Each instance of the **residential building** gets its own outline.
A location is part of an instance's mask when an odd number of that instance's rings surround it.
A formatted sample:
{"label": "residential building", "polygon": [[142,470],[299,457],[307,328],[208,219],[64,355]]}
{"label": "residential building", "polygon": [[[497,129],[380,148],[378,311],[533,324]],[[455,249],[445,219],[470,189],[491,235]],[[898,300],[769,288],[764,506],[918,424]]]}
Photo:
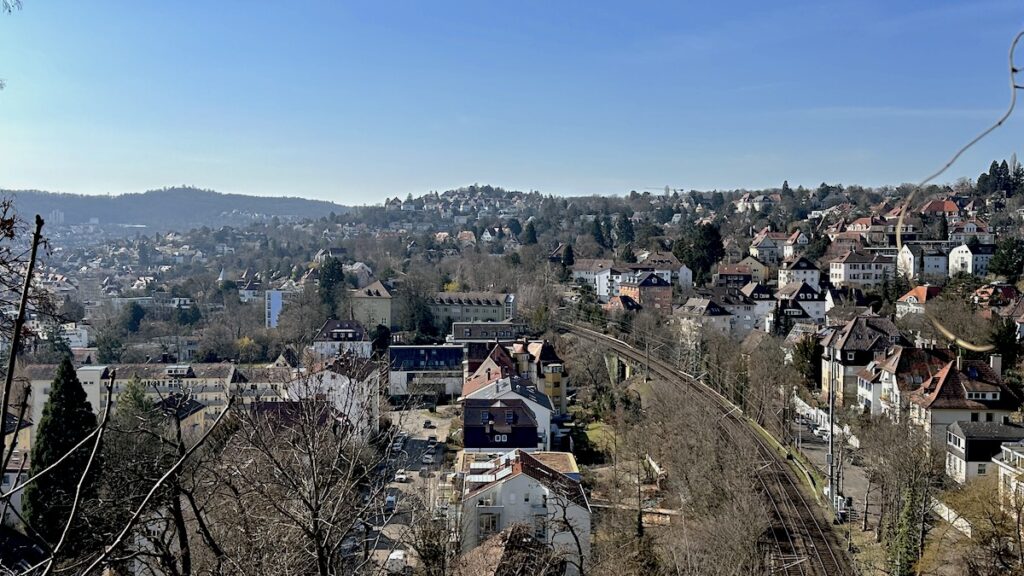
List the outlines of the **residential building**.
{"label": "residential building", "polygon": [[749,249],[749,253],[763,263],[770,265],[774,265],[783,258],[785,243],[790,239],[790,234],[783,232],[772,232],[769,227],[765,227],[754,236]]}
{"label": "residential building", "polygon": [[1006,386],[1001,377],[1001,358],[997,355],[992,355],[989,363],[959,358],[949,362],[940,370],[909,395],[911,422],[921,426],[931,437],[935,443],[945,443],[947,427],[958,420],[973,422],[1006,422],[1011,414],[1021,407],[1021,401],[1017,392]]}
{"label": "residential building", "polygon": [[344,352],[352,353],[359,357],[368,358],[372,357],[372,344],[364,328],[359,322],[352,320],[340,320],[332,318],[325,322],[313,338],[312,349],[318,358],[332,358]]}
{"label": "residential building", "polygon": [[1001,454],[1003,443],[1012,443],[1024,440],[1024,427],[1014,424],[998,422],[979,422],[957,421],[949,425],[946,435],[946,454],[945,469],[948,476],[960,485],[979,477],[985,477],[996,474],[992,459]]}
{"label": "residential building", "polygon": [[941,287],[924,284],[913,288],[899,298],[896,303],[896,318],[898,319],[910,314],[923,314],[926,303],[935,298],[941,293]]}
{"label": "residential building", "polygon": [[498,322],[453,322],[451,331],[447,339],[448,341],[461,343],[466,342],[476,342],[507,341],[514,340],[526,335],[528,328],[527,324],[510,320],[506,320]]}
{"label": "residential building", "polygon": [[534,538],[554,548],[569,558],[566,574],[578,575],[578,565],[586,565],[590,553],[591,508],[581,484],[537,458],[521,450],[516,450],[487,462],[471,462],[463,481],[460,511],[456,524],[462,531],[460,540],[463,553],[470,551],[491,536],[517,524],[531,527]]}
{"label": "residential building", "polygon": [[868,254],[852,250],[830,262],[830,272],[829,279],[831,284],[836,287],[853,287],[865,289],[870,289],[880,286],[886,278],[890,282],[894,279],[895,265],[893,258],[878,254]]}
{"label": "residential building", "polygon": [[786,323],[791,324],[802,321],[808,321],[818,324],[823,324],[825,317],[825,293],[803,281],[794,281],[783,286],[775,293],[776,308],[767,315],[768,322],[766,326],[767,331],[775,331],[775,322],[782,318],[787,318]]}
{"label": "residential building", "polygon": [[802,282],[817,290],[819,289],[821,272],[818,267],[805,257],[798,257],[785,260],[780,264],[778,271],[778,286],[782,287],[795,282]]}
{"label": "residential building", "polygon": [[522,339],[514,342],[508,347],[508,351],[515,362],[517,374],[526,378],[550,398],[553,410],[557,415],[566,413],[568,406],[568,398],[571,381],[570,376],[566,371],[562,360],[556,352],[553,345],[547,340],[531,340]]}
{"label": "residential building", "polygon": [[577,283],[583,283],[591,285],[597,290],[597,285],[595,275],[600,271],[614,266],[614,261],[610,259],[577,259],[572,266],[572,273],[573,281]]}
{"label": "residential building", "polygon": [[982,277],[987,275],[989,263],[995,253],[996,246],[991,244],[970,246],[965,243],[952,249],[948,256],[948,275],[953,276],[960,273],[966,273]]}
{"label": "residential building", "polygon": [[734,318],[724,307],[708,298],[691,297],[684,304],[673,311],[673,317],[677,323],[684,340],[690,343],[695,343],[699,340],[701,331],[705,329],[714,330],[726,335],[731,334]]}
{"label": "residential building", "polygon": [[909,395],[919,389],[921,385],[955,357],[953,350],[938,348],[919,348],[897,345],[888,348],[882,358],[876,357],[875,365],[880,374],[879,382],[881,390],[873,390],[869,392],[872,402],[870,407],[872,414],[882,413],[896,420],[909,411]]}
{"label": "residential building", "polygon": [[720,264],[717,271],[714,275],[714,286],[729,287],[739,289],[753,281],[753,273],[749,267],[736,264]]}
{"label": "residential building", "polygon": [[673,290],[671,282],[652,272],[645,272],[637,278],[625,281],[620,286],[620,296],[630,298],[646,309],[665,316],[672,314],[672,294]]}
{"label": "residential building", "polygon": [[973,240],[982,245],[995,243],[995,235],[989,230],[988,225],[984,222],[975,218],[963,220],[954,225],[949,228],[949,241],[955,245],[966,244]]}
{"label": "residential building", "polygon": [[465,451],[491,453],[519,449],[530,451],[545,448],[545,435],[539,432],[538,420],[523,400],[513,399],[465,398],[463,402],[463,443]]}
{"label": "residential building", "polygon": [[931,217],[942,217],[946,219],[948,223],[953,224],[960,221],[961,215],[961,211],[958,205],[950,199],[935,199],[925,203],[919,211],[922,216]]}
{"label": "residential building", "polygon": [[793,259],[804,251],[809,243],[809,237],[800,230],[795,230],[786,240],[783,246],[783,259]]}
{"label": "residential building", "polygon": [[392,308],[392,295],[382,282],[378,280],[363,288],[349,291],[349,317],[368,329],[372,330],[380,325],[393,329]]}
{"label": "residential building", "polygon": [[[506,376],[471,389],[469,385],[464,386],[463,399],[468,400],[501,401],[515,400],[523,402],[536,422],[536,445],[513,446],[529,450],[548,450],[552,448],[553,434],[553,426],[551,420],[553,409],[550,398],[527,380],[518,376]],[[467,425],[474,422],[469,418]],[[467,449],[472,447],[466,444]]]}
{"label": "residential building", "polygon": [[264,292],[265,316],[265,328],[277,328],[279,317],[285,305],[294,293],[294,291],[278,290],[268,290]]}
{"label": "residential building", "polygon": [[438,329],[443,333],[448,331],[453,322],[499,322],[515,317],[515,294],[510,294],[487,292],[444,292],[435,294],[428,304]]}
{"label": "residential building", "polygon": [[898,329],[891,320],[871,314],[865,314],[853,318],[843,326],[829,332],[822,342],[822,395],[827,395],[833,389],[837,406],[848,405],[856,401],[858,385],[858,373],[874,360],[877,355],[882,355],[891,345],[906,344]]}
{"label": "residential building", "polygon": [[389,394],[394,397],[417,396],[441,396],[456,397],[461,394],[464,380],[463,370],[464,350],[462,345],[454,344],[440,345],[394,345],[389,347]]}
{"label": "residential building", "polygon": [[[247,380],[235,364],[226,363],[179,364],[153,364],[85,365],[76,369],[76,374],[85,391],[87,400],[97,414],[101,414],[107,404],[106,385],[114,377],[112,395],[114,402],[131,379],[138,378],[148,396],[156,403],[168,395],[176,393],[186,393],[194,400],[205,406],[201,421],[203,427],[210,424],[220,413],[226,404],[226,394],[231,393]],[[57,365],[31,364],[19,368],[16,375],[29,384],[28,418],[33,422],[39,422],[57,370]]]}
{"label": "residential building", "polygon": [[616,266],[613,266],[597,271],[594,276],[595,280],[595,288],[598,299],[602,302],[606,302],[609,298],[620,295],[620,284],[631,276],[628,269]]}
{"label": "residential building", "polygon": [[998,477],[998,495],[1004,511],[1016,517],[1021,514],[1021,510],[1024,506],[1024,441],[1006,442],[1002,444],[1000,453],[993,457],[992,462],[995,466]]}
{"label": "residential building", "polygon": [[739,266],[744,266],[749,268],[752,282],[763,283],[769,279],[769,267],[753,256],[747,255],[736,264]]}

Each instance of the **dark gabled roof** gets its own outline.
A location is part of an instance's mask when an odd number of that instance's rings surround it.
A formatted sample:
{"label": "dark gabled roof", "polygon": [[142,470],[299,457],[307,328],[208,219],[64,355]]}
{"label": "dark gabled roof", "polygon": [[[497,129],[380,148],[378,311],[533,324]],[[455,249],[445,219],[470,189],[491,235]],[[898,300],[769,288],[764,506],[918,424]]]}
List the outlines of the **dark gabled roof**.
{"label": "dark gabled roof", "polygon": [[462,292],[456,293],[442,292],[434,295],[433,300],[434,304],[447,305],[478,305],[491,306],[504,305],[507,295],[502,293],[484,292]]}
{"label": "dark gabled roof", "polygon": [[165,397],[154,405],[156,409],[166,414],[175,416],[177,420],[182,421],[195,414],[204,410],[206,406],[192,398],[190,395],[179,393],[174,393]]}
{"label": "dark gabled roof", "polygon": [[840,329],[829,336],[823,343],[824,347],[836,348],[842,351],[867,351],[871,350],[880,351],[893,344],[902,343],[903,339],[899,330],[891,320],[871,314],[864,314],[852,319]]}
{"label": "dark gabled roof", "polygon": [[653,287],[670,287],[671,284],[653,272],[645,272],[638,278],[636,280],[623,282],[622,286]]}
{"label": "dark gabled roof", "polygon": [[802,256],[795,259],[784,260],[780,266],[780,269],[789,270],[818,270],[820,269],[808,259]]}
{"label": "dark gabled roof", "polygon": [[800,300],[812,300],[825,301],[824,293],[815,290],[803,281],[795,281],[787,284],[778,290],[776,294],[776,298],[781,299],[796,299],[801,294],[811,294],[814,298],[804,298]]}
{"label": "dark gabled roof", "polygon": [[31,427],[33,424],[31,420],[27,415],[23,415],[19,426],[18,418],[17,415],[5,411],[4,416],[4,433],[5,435],[13,433],[16,427],[20,430],[26,428]]}
{"label": "dark gabled roof", "polygon": [[730,316],[731,314],[722,306],[710,299],[706,298],[698,298],[692,297],[687,300],[685,304],[674,310],[675,313],[685,316]]}
{"label": "dark gabled roof", "polygon": [[996,422],[985,422],[957,421],[950,426],[950,430],[960,437],[970,440],[998,440],[1010,442],[1024,439],[1024,427],[1016,424]]}
{"label": "dark gabled roof", "polygon": [[334,332],[341,332],[351,334],[351,338],[345,338],[346,341],[362,341],[366,339],[366,331],[362,324],[354,320],[340,320],[331,318],[324,322],[313,340],[319,342],[334,341],[335,339],[331,337]]}
{"label": "dark gabled roof", "polygon": [[351,291],[352,297],[361,298],[392,298],[390,293],[380,280],[377,280],[364,288]]}

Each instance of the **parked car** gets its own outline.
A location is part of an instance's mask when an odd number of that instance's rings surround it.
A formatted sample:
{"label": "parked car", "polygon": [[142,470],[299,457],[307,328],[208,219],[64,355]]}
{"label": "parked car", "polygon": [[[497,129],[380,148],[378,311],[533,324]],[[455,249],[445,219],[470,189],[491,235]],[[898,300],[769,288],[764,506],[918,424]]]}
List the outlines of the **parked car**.
{"label": "parked car", "polygon": [[434,463],[434,456],[433,454],[428,452],[429,453],[424,454],[421,460],[422,464],[429,465]]}
{"label": "parked car", "polygon": [[406,554],[404,550],[393,550],[390,554],[385,564],[385,569],[388,574],[401,574],[406,571],[407,563]]}
{"label": "parked car", "polygon": [[826,427],[818,427],[813,431],[813,435],[826,441],[830,434],[830,430]]}
{"label": "parked car", "polygon": [[437,436],[436,435],[432,435],[427,438],[428,447],[434,447],[438,442]]}
{"label": "parked car", "polygon": [[397,504],[397,496],[392,494],[393,495],[387,495],[385,500],[384,509],[386,513],[394,512]]}
{"label": "parked car", "polygon": [[398,469],[395,474],[394,481],[401,483],[405,483],[409,481],[409,477],[405,468],[401,469]]}
{"label": "parked car", "polygon": [[423,421],[423,428],[426,429],[432,429],[436,428],[436,425],[430,420],[428,419]]}

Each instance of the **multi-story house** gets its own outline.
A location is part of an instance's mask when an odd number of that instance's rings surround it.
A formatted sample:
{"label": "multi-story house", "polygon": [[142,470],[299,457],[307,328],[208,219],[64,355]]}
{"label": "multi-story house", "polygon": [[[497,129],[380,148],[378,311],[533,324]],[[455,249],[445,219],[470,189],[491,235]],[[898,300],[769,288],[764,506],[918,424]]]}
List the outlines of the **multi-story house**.
{"label": "multi-story house", "polygon": [[784,232],[772,232],[767,226],[755,235],[749,248],[749,253],[760,261],[770,265],[775,265],[782,257],[784,253],[784,246],[790,235]]}
{"label": "multi-story house", "polygon": [[780,264],[778,272],[778,286],[782,287],[795,282],[802,282],[817,290],[819,289],[821,272],[818,267],[805,257],[798,257],[785,260]]}
{"label": "multi-story house", "polygon": [[464,349],[461,344],[445,344],[441,345],[394,345],[389,347],[389,394],[394,397],[419,396],[438,397],[442,396],[457,397],[462,393],[464,375],[463,371]]}
{"label": "multi-story house", "polygon": [[[577,283],[589,284],[597,290],[597,283],[596,274],[602,270],[610,268],[614,265],[614,261],[610,259],[577,259],[572,267],[572,273],[573,281]],[[562,258],[559,255],[558,260]]]}
{"label": "multi-story house", "polygon": [[436,326],[442,333],[447,332],[453,322],[500,322],[515,316],[515,294],[510,294],[487,292],[461,292],[455,293],[443,292],[437,294],[430,300],[429,305]]}
{"label": "multi-story house", "polygon": [[623,267],[612,266],[597,271],[594,275],[595,283],[595,288],[598,299],[603,302],[607,301],[609,298],[620,295],[620,284],[631,276],[629,270]]}
{"label": "multi-story house", "polygon": [[363,326],[354,320],[339,320],[333,319],[328,319],[313,338],[312,347],[315,354],[320,358],[332,358],[344,352],[349,352],[363,358],[369,358],[372,354],[372,345]]}
{"label": "multi-story house", "polygon": [[518,449],[531,451],[545,448],[544,434],[540,433],[537,418],[522,399],[513,399],[465,398],[463,402],[463,440],[464,450],[471,452],[495,453]]}
{"label": "multi-story house", "polygon": [[350,291],[348,300],[349,318],[372,330],[380,325],[393,329],[392,316],[392,296],[388,289],[378,280],[363,288]]}
{"label": "multi-story house", "polygon": [[724,307],[709,298],[691,297],[681,306],[675,309],[673,313],[673,319],[677,322],[684,340],[690,343],[698,341],[702,330],[714,330],[726,335],[731,334],[734,318]]}
{"label": "multi-story house", "polygon": [[[818,286],[813,286],[803,281],[793,281],[782,286],[775,294],[777,305],[776,316],[788,316],[795,320],[806,319],[818,324],[824,323],[826,308],[825,292],[819,290]],[[793,312],[786,312],[790,310],[802,310],[804,314]]]}
{"label": "multi-story house", "polygon": [[952,244],[957,245],[969,243],[972,239],[976,240],[980,244],[995,244],[995,236],[989,229],[986,223],[980,220],[974,218],[961,221],[949,228],[949,239]]}
{"label": "multi-story house", "polygon": [[1004,511],[1016,518],[1024,507],[1024,441],[1001,443],[1001,452],[992,458],[992,462],[996,468],[999,500]]}
{"label": "multi-story house", "polygon": [[526,378],[550,398],[553,409],[556,414],[566,414],[570,383],[570,375],[565,371],[563,362],[556,352],[552,344],[547,340],[539,340],[529,341],[525,339],[514,341],[508,348],[509,352],[516,364],[518,374]]}
{"label": "multi-story house", "polygon": [[945,469],[947,475],[961,485],[978,477],[987,477],[994,474],[993,458],[1001,454],[1003,444],[1024,441],[1024,427],[1014,424],[998,422],[980,422],[956,421],[947,428]]}
{"label": "multi-story house", "polygon": [[895,266],[893,258],[878,254],[866,254],[855,250],[851,250],[842,256],[831,261],[829,279],[831,284],[836,287],[853,287],[867,289],[881,285],[886,277],[890,282],[894,278]]}
{"label": "multi-story house", "polygon": [[873,366],[869,364],[869,371],[877,371],[879,375],[877,383],[879,387],[858,389],[858,398],[870,400],[870,410],[872,414],[882,413],[896,420],[909,410],[909,396],[947,363],[955,358],[952,350],[937,348],[932,349],[907,347],[899,345],[887,348],[884,357],[877,358]]}
{"label": "multi-story house", "polygon": [[940,280],[948,276],[948,257],[938,244],[904,243],[897,256],[897,268],[899,273],[909,279],[918,278],[924,280]]}
{"label": "multi-story house", "polygon": [[765,282],[769,277],[769,267],[753,256],[748,255],[739,261],[737,265],[749,268],[751,276],[751,281],[758,283]]}
{"label": "multi-story house", "polygon": [[997,355],[992,355],[989,363],[958,358],[945,364],[943,368],[922,383],[920,387],[909,395],[910,407],[909,416],[912,422],[922,427],[935,443],[944,445],[948,426],[957,421],[982,422],[1006,422],[1012,413],[1020,408],[1021,402],[1017,392],[1006,385],[1001,379],[1001,358]]}
{"label": "multi-story house", "polygon": [[734,288],[738,289],[754,281],[752,272],[750,268],[746,266],[737,264],[720,264],[714,276],[714,286]]}
{"label": "multi-story house", "polygon": [[[472,387],[468,384],[464,387],[463,396],[464,400],[505,401],[515,400],[523,403],[534,419],[536,426],[536,444],[511,447],[529,450],[551,450],[553,438],[553,429],[551,418],[553,411],[550,398],[526,379],[515,376],[507,376],[486,383],[478,387]],[[465,417],[465,425],[485,425],[469,417]],[[464,446],[471,448],[468,442]]]}
{"label": "multi-story house", "polygon": [[663,316],[669,316],[672,312],[672,284],[653,272],[645,272],[640,277],[623,282],[619,288],[619,296],[631,298],[645,309]]}
{"label": "multi-story house", "polygon": [[942,217],[946,219],[948,223],[954,224],[960,221],[961,215],[960,207],[956,203],[948,199],[939,200],[937,199],[926,202],[918,212],[923,216],[935,218]]}
{"label": "multi-story house", "polygon": [[[203,364],[149,364],[85,365],[76,369],[76,374],[86,393],[86,398],[95,412],[102,413],[107,404],[106,385],[114,376],[112,395],[114,402],[130,380],[138,378],[148,396],[157,401],[170,394],[185,393],[205,406],[202,419],[203,425],[212,422],[225,406],[227,394],[248,381],[236,365],[228,363],[207,363]],[[33,422],[39,422],[57,371],[57,365],[34,364],[21,367],[16,375],[29,383],[28,416]],[[244,403],[249,398],[241,398]]]}
{"label": "multi-story house", "polygon": [[455,525],[461,529],[460,543],[463,553],[470,551],[489,537],[517,524],[530,527],[534,537],[564,555],[568,560],[566,574],[578,575],[580,566],[586,566],[590,554],[591,507],[580,483],[542,460],[540,455],[531,455],[518,449],[488,462],[471,461],[462,484],[462,499]]}
{"label": "multi-story house", "polygon": [[948,275],[953,276],[960,273],[966,273],[978,276],[987,276],[989,263],[995,253],[996,245],[988,244],[970,246],[965,243],[952,249],[948,257]]}
{"label": "multi-story house", "polygon": [[809,237],[800,230],[796,230],[787,238],[783,246],[783,259],[790,259],[794,258],[803,252],[809,243]]}
{"label": "multi-story house", "polygon": [[837,405],[849,405],[856,401],[858,386],[858,373],[879,356],[883,354],[889,346],[906,343],[894,323],[890,320],[870,313],[855,317],[841,327],[828,332],[822,342],[822,392],[826,395],[833,391]]}

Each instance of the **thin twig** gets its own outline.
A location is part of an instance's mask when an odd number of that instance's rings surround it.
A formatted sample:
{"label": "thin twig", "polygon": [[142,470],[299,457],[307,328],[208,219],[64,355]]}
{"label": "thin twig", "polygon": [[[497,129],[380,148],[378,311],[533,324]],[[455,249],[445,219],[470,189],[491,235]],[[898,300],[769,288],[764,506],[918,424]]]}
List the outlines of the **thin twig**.
{"label": "thin twig", "polygon": [[[6,413],[13,381],[16,360],[25,321],[25,317],[34,270],[37,258],[38,248],[41,241],[41,231],[45,221],[37,214],[35,218],[35,228],[33,234],[29,260],[28,262],[17,315],[14,324],[14,330],[12,334],[3,390],[0,396],[0,408]],[[6,439],[4,439],[4,453],[7,453]],[[6,462],[8,458],[6,456],[2,459]],[[13,452],[13,441],[11,449]]]}
{"label": "thin twig", "polygon": [[[1024,29],[1015,35],[1010,46],[1008,56],[1010,96],[1010,100],[1006,110],[997,120],[956,151],[952,156],[943,166],[923,180],[912,189],[900,211],[896,229],[896,247],[899,252],[902,248],[902,232],[904,220],[907,212],[919,190],[945,172],[968,150],[1004,124],[1012,115],[1016,107],[1018,91],[1023,87],[1016,82],[1016,75],[1019,71],[1015,64],[1015,51],[1019,42],[1024,35]],[[943,325],[935,317],[930,317],[932,323],[940,332],[954,340],[960,347],[977,352],[986,352],[994,349],[994,345],[990,344],[981,345],[966,341],[953,333]]]}
{"label": "thin twig", "polygon": [[193,446],[168,470],[164,474],[150,489],[143,501],[138,507],[124,527],[112,543],[107,546],[105,551],[82,572],[83,576],[89,574],[107,559],[113,551],[119,547],[128,533],[138,521],[143,511],[158,490],[184,463],[195,451],[205,443],[212,433],[230,410],[236,398],[230,397],[225,408],[217,418],[213,424]]}

